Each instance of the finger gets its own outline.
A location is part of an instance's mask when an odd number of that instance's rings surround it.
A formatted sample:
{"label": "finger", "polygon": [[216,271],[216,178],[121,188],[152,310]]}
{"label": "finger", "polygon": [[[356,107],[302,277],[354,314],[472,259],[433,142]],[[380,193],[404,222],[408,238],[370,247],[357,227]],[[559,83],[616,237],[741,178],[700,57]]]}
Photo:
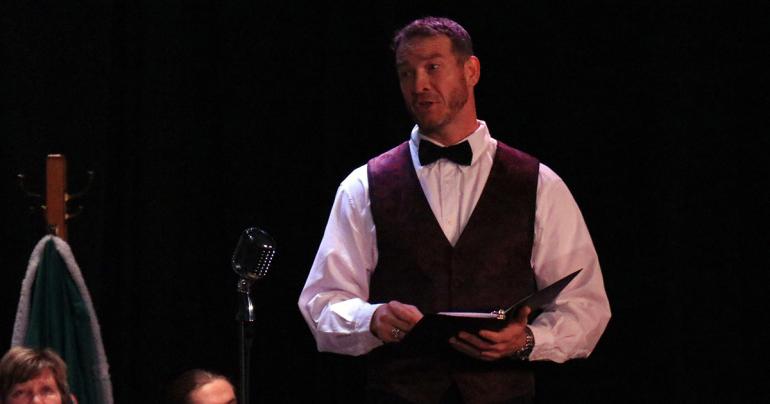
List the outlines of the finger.
{"label": "finger", "polygon": [[524,333],[524,328],[526,327],[526,323],[523,324],[515,321],[508,324],[505,327],[498,331],[484,330],[479,331],[479,336],[493,343],[508,343],[513,340],[517,339],[520,335]]}
{"label": "finger", "polygon": [[479,330],[479,336],[484,340],[489,341],[490,345],[503,342],[507,339],[501,330],[501,332],[497,332],[489,330]]}
{"label": "finger", "polygon": [[452,337],[449,341],[450,345],[454,348],[463,353],[467,355],[475,357],[479,356],[480,351],[471,345],[468,344],[461,340],[456,337]]}
{"label": "finger", "polygon": [[478,350],[484,350],[491,349],[492,345],[490,341],[484,339],[477,335],[473,334],[463,331],[461,331],[457,336],[459,340],[471,345]]}
{"label": "finger", "polygon": [[404,304],[397,301],[393,301],[388,304],[392,310],[393,314],[401,320],[406,322],[412,325],[419,321],[423,316],[423,315],[416,306]]}
{"label": "finger", "polygon": [[406,335],[413,327],[411,324],[397,318],[391,317],[389,322],[386,323],[387,327],[386,332],[392,337],[392,341],[395,342],[402,340]]}
{"label": "finger", "polygon": [[513,322],[508,324],[503,328],[498,331],[486,330],[479,330],[479,336],[493,343],[500,343],[508,341],[514,337],[518,334],[522,332],[525,326],[517,322]]}
{"label": "finger", "polygon": [[403,320],[403,319],[398,318],[394,317],[392,322],[393,326],[397,327],[403,330],[404,331],[411,331],[415,324],[415,323]]}
{"label": "finger", "polygon": [[[402,339],[401,331],[409,326],[409,324],[400,320],[395,316],[393,314],[391,308],[387,303],[377,308],[373,314],[371,327],[374,334],[376,336],[384,342],[392,342]],[[396,328],[400,331],[395,332]]]}
{"label": "finger", "polygon": [[450,346],[454,349],[470,357],[478,359],[487,360],[491,360],[481,355],[480,351],[472,346],[464,342],[456,337],[452,337],[449,341]]}
{"label": "finger", "polygon": [[383,323],[379,329],[378,327],[378,337],[385,342],[398,342],[402,340],[406,336],[408,332],[403,329],[399,327],[388,324]]}
{"label": "finger", "polygon": [[413,327],[413,325],[402,321],[396,321],[392,326],[392,328],[396,328],[401,329],[402,333],[406,333],[411,331]]}
{"label": "finger", "polygon": [[506,356],[504,352],[502,351],[481,351],[479,355],[481,359],[486,360],[491,360],[489,361],[501,359]]}
{"label": "finger", "polygon": [[404,331],[410,331],[413,326],[410,322],[405,321],[394,315],[387,312],[382,318],[382,322],[389,330],[392,328],[398,328]]}
{"label": "finger", "polygon": [[531,312],[531,308],[528,306],[523,306],[517,313],[517,315],[516,322],[522,324],[526,325],[527,323],[528,317]]}
{"label": "finger", "polygon": [[386,333],[388,336],[386,342],[400,342],[405,337],[406,333],[406,332],[401,329],[397,327],[393,327],[388,331]]}
{"label": "finger", "polygon": [[381,321],[377,327],[377,335],[382,341],[387,342],[395,342],[399,341],[403,338],[406,333],[403,329],[389,321]]}

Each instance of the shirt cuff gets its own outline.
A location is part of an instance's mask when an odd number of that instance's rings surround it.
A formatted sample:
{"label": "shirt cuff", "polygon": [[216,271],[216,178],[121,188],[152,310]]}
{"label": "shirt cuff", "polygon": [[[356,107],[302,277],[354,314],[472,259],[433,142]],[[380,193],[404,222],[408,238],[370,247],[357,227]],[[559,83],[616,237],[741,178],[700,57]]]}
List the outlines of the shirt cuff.
{"label": "shirt cuff", "polygon": [[529,327],[533,335],[535,343],[532,351],[529,356],[529,361],[544,360],[552,357],[551,352],[554,348],[554,338],[553,334],[543,327],[539,327],[535,325],[530,324]]}
{"label": "shirt cuff", "polygon": [[375,347],[383,344],[383,342],[371,332],[371,322],[374,312],[383,304],[368,304],[363,306],[356,312],[355,321],[359,330],[364,336],[362,339],[362,344]]}

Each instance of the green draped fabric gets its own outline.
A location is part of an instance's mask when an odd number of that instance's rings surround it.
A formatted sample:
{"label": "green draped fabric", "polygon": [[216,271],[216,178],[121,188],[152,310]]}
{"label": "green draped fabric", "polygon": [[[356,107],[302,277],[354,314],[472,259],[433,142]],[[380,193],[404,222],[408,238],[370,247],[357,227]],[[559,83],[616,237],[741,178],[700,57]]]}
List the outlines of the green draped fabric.
{"label": "green draped fabric", "polygon": [[89,314],[85,303],[53,241],[49,240],[46,245],[38,267],[33,289],[29,317],[29,324],[23,344],[32,347],[50,347],[60,354],[68,366],[68,378],[71,389],[80,404],[101,404],[102,390],[98,377],[96,352]]}

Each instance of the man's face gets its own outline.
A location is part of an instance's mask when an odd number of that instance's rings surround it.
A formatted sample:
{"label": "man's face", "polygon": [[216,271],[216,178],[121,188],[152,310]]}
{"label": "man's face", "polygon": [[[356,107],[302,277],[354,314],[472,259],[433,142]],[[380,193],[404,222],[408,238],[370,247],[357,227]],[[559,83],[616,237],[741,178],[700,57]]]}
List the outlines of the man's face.
{"label": "man's face", "polygon": [[5,404],[26,404],[31,403],[62,404],[62,395],[59,389],[54,376],[50,369],[44,369],[38,376],[23,383],[20,383],[12,386],[6,398]]}
{"label": "man's face", "polygon": [[223,379],[215,379],[215,380],[200,387],[190,393],[190,404],[236,404],[236,399],[233,387],[229,382]]}
{"label": "man's face", "polygon": [[429,37],[418,37],[401,44],[396,51],[396,63],[401,91],[407,107],[419,126],[422,133],[427,135],[440,131],[453,122],[466,106],[473,83],[469,86],[467,74],[466,63],[459,60],[453,51],[450,39],[443,35]]}

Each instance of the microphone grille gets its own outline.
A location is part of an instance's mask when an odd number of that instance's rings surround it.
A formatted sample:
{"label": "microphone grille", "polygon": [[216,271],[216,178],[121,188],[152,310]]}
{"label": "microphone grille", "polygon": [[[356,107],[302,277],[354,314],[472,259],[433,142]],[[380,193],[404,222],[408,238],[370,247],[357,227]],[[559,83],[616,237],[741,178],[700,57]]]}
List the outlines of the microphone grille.
{"label": "microphone grille", "polygon": [[273,239],[264,231],[255,227],[247,228],[243,233],[242,233],[232,257],[232,266],[234,271],[242,277],[251,280],[256,280],[266,276],[269,270],[276,252],[275,243]]}
{"label": "microphone grille", "polygon": [[270,245],[264,245],[260,255],[254,269],[256,279],[266,276],[269,270],[274,256],[276,252],[274,246]]}

